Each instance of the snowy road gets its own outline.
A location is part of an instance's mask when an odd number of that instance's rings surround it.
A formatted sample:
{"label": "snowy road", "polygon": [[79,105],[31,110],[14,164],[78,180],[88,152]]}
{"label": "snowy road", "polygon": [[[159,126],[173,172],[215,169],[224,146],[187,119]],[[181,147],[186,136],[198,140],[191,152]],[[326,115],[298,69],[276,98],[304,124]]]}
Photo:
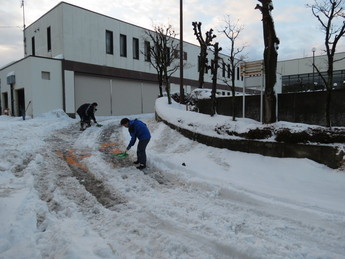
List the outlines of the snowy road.
{"label": "snowy road", "polygon": [[[124,149],[128,138],[126,131],[118,126],[119,121],[115,119],[104,120],[102,128],[92,127],[81,133],[75,120],[45,136],[40,145],[34,152],[16,153],[22,156],[22,162],[12,168],[14,176],[7,181],[7,186],[20,186],[17,182],[32,176],[32,188],[22,200],[27,203],[17,208],[17,216],[0,236],[0,258],[187,258],[345,258],[345,215],[343,210],[332,210],[301,200],[295,200],[244,187],[230,181],[220,181],[212,177],[213,172],[205,170],[208,176],[203,178],[189,166],[176,165],[176,161],[192,152],[199,153],[199,159],[208,160],[233,174],[232,166],[225,158],[239,153],[206,147],[186,139],[163,124],[155,122],[153,118],[147,118],[153,136],[149,148],[149,161],[150,171],[147,175],[136,169],[131,162],[135,160],[135,148],[126,159],[117,158],[114,154]],[[19,238],[20,226],[24,225],[33,232],[23,230],[23,238]],[[3,191],[6,182],[2,181],[0,187]],[[3,240],[5,234],[9,235],[7,243]],[[173,152],[178,156],[168,159]],[[27,185],[31,180],[25,180]],[[11,237],[18,240],[11,241]]]}

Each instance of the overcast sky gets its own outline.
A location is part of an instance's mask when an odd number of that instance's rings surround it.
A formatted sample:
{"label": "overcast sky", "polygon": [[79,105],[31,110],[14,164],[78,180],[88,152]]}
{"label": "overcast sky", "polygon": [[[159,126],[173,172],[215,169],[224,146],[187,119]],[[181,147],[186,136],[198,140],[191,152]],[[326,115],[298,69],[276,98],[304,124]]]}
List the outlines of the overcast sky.
{"label": "overcast sky", "polygon": [[[228,14],[233,21],[239,21],[244,27],[237,42],[238,46],[246,45],[245,53],[249,60],[258,60],[263,58],[263,44],[261,14],[259,10],[254,9],[258,1],[254,0],[183,0],[184,18],[184,40],[193,43],[197,44],[193,31],[192,21],[202,22],[203,34],[212,27],[217,36],[215,40],[219,41],[224,53],[228,52],[230,42],[219,32],[225,27],[225,18]],[[323,34],[320,29],[319,23],[305,4],[315,2],[311,0],[273,0],[274,8],[272,14],[275,24],[276,33],[280,40],[279,60],[283,60],[303,57],[312,56],[312,47],[316,48],[316,55],[323,54],[324,46]],[[88,0],[66,0],[66,2],[149,29],[158,24],[164,25],[172,24],[176,31],[179,32],[179,0],[131,0],[127,1],[119,0],[104,0],[100,1]],[[23,58],[24,54],[23,45],[23,9],[20,7],[22,0],[0,0],[0,68],[11,62]],[[25,24],[28,26],[59,3],[59,0],[25,0]],[[345,51],[344,39],[338,46],[337,51]]]}

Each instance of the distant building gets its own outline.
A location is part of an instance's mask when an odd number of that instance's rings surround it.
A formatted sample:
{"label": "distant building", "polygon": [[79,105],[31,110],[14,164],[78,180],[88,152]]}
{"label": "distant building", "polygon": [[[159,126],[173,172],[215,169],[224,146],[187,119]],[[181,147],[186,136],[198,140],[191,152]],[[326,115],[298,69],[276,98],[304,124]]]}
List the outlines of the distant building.
{"label": "distant building", "polygon": [[[12,64],[0,69],[1,102],[2,110],[8,108],[12,114],[19,116],[25,108],[28,116],[35,116],[53,109],[62,109],[69,114],[74,114],[79,105],[89,102],[95,102],[99,104],[97,114],[102,116],[115,115],[124,115],[154,112],[154,104],[159,92],[156,71],[148,61],[147,48],[152,45],[145,33],[146,29],[67,3],[61,2],[24,30],[25,46],[25,57]],[[198,57],[200,50],[199,46],[184,42],[184,61],[187,65],[184,69],[184,83],[185,91],[189,92],[198,86]],[[222,55],[224,61],[219,70],[219,78],[230,77],[225,71],[229,57]],[[179,69],[171,79],[173,89],[179,89]],[[205,87],[211,87],[211,74],[209,70],[205,75]],[[218,89],[229,89],[222,81],[218,80]],[[236,81],[237,85],[241,87],[242,82],[238,71]],[[175,62],[180,62],[178,56]],[[211,52],[208,57],[213,57]]]}
{"label": "distant building", "polygon": [[[315,68],[313,68],[313,62],[321,72],[321,74],[326,77],[328,67],[326,54],[319,56],[315,56],[302,58],[283,61],[278,62],[277,73],[280,73],[282,76],[282,93],[293,92],[314,91],[321,90],[325,90],[325,85],[320,76]],[[333,84],[334,89],[345,88],[345,52],[335,53],[334,61],[335,59],[333,75],[334,85]]]}
{"label": "distant building", "polygon": [[[327,71],[328,67],[326,54],[320,56],[316,56],[280,61],[277,62],[277,82],[275,86],[275,92],[278,94],[283,93],[312,91],[325,90],[325,85],[317,71],[313,66],[313,61],[323,76],[327,79]],[[260,70],[260,64],[264,64],[262,60],[260,61],[251,61],[242,63],[241,68],[241,75],[244,76],[244,81],[243,85],[247,88],[247,91],[252,90],[257,95],[261,89],[264,89],[264,81],[262,77],[262,67]],[[333,77],[334,82],[333,89],[345,88],[345,52],[335,53]],[[245,72],[247,66],[247,76]]]}

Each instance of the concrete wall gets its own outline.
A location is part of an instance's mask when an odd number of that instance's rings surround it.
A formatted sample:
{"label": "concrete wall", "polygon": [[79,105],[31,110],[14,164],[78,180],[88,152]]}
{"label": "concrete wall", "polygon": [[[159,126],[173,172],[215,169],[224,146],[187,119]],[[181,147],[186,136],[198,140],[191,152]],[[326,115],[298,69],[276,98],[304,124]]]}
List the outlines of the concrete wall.
{"label": "concrete wall", "polygon": [[[292,93],[279,95],[278,104],[278,119],[282,121],[299,122],[310,124],[313,124],[325,126],[326,124],[325,112],[326,110],[326,92],[322,91],[318,92],[300,93]],[[330,117],[332,126],[345,126],[345,90],[333,90],[331,98]]]}
{"label": "concrete wall", "polygon": [[219,148],[225,148],[236,151],[259,154],[266,156],[286,158],[286,157],[301,158],[307,158],[326,165],[334,169],[342,166],[343,164],[344,151],[332,146],[322,145],[294,144],[274,142],[249,140],[245,139],[226,139],[208,136],[197,133],[178,127],[178,126],[165,121],[156,114],[156,119],[163,122],[172,128],[176,130],[186,137],[203,144]]}
{"label": "concrete wall", "polygon": [[[63,109],[61,66],[61,62],[57,60],[34,57],[28,57],[7,67],[0,71],[1,87],[1,93],[2,93],[7,92],[9,100],[8,99],[9,108],[11,108],[11,102],[10,85],[7,84],[6,78],[8,73],[14,72],[16,79],[14,86],[14,92],[20,89],[24,89],[25,99],[25,105],[28,109],[26,114],[30,116],[36,116],[44,112],[55,109]],[[14,102],[15,110],[13,114],[17,116],[19,115],[18,102],[14,94]],[[49,75],[49,79],[45,76]],[[0,103],[4,103],[3,99]]]}

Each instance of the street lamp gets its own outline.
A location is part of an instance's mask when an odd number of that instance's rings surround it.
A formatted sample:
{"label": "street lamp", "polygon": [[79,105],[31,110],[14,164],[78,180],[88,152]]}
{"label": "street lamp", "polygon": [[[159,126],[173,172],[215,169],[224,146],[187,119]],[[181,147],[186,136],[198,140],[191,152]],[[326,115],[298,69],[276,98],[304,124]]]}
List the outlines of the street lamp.
{"label": "street lamp", "polygon": [[313,69],[313,76],[312,74],[313,85],[315,85],[314,75],[315,69],[315,54],[316,48],[314,47],[312,48],[313,56],[313,65],[312,63]]}

